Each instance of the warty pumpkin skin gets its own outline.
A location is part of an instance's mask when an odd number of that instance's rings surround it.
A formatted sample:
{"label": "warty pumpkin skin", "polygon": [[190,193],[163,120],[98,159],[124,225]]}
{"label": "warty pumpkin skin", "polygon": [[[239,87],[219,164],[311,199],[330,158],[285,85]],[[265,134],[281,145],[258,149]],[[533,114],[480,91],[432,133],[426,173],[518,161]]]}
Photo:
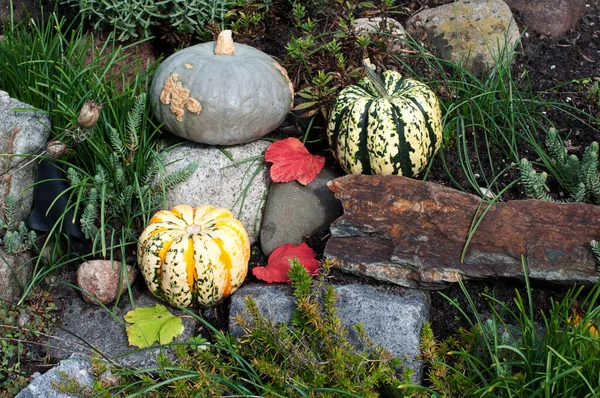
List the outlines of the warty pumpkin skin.
{"label": "warty pumpkin skin", "polygon": [[413,176],[422,171],[435,152],[439,149],[442,139],[442,126],[440,106],[434,92],[421,82],[403,77],[395,71],[386,71],[374,82],[375,77],[364,78],[356,85],[345,87],[340,93],[330,114],[327,133],[330,147],[335,157],[345,171],[350,174],[368,174]]}
{"label": "warty pumpkin skin", "polygon": [[279,126],[285,119],[293,104],[293,87],[284,68],[268,55],[250,46],[241,44],[233,44],[230,31],[223,31],[216,42],[201,43],[178,51],[162,62],[154,76],[149,95],[156,118],[170,131],[176,135],[200,143],[214,145],[229,145],[245,143],[261,138]]}
{"label": "warty pumpkin skin", "polygon": [[178,205],[171,209],[157,212],[139,238],[137,257],[138,265],[149,289],[153,294],[174,306],[188,307],[196,304],[205,307],[213,305],[234,292],[242,283],[247,275],[250,247],[247,233],[244,227],[227,209],[206,205],[196,208],[186,205]]}

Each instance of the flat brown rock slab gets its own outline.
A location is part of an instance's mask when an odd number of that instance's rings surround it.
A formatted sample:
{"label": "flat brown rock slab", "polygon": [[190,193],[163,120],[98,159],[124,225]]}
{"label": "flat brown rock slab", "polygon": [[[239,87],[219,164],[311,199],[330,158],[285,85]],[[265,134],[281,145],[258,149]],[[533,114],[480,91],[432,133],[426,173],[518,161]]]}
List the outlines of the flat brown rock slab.
{"label": "flat brown rock slab", "polygon": [[[590,240],[600,239],[600,206],[577,203],[554,203],[535,200],[526,200],[492,204],[469,244],[463,263],[460,259],[474,217],[481,203],[479,198],[438,184],[396,176],[347,175],[330,182],[329,187],[343,204],[345,214],[331,225],[331,236],[325,250],[325,256],[341,269],[408,287],[439,288],[461,279],[523,278],[522,258],[526,261],[530,279],[564,283],[593,283],[599,280],[595,259],[590,248]],[[488,204],[483,204],[477,214],[481,214]]]}

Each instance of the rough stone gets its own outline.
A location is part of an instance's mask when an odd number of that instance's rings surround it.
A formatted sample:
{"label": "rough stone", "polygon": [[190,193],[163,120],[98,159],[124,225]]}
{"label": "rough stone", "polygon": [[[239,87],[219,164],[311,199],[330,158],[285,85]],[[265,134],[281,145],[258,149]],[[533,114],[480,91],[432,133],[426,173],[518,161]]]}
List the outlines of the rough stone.
{"label": "rough stone", "polygon": [[[85,356],[90,356],[100,352],[101,357],[107,357],[124,366],[144,368],[157,366],[156,359],[157,355],[162,352],[167,354],[171,359],[176,358],[173,349],[157,347],[141,350],[129,345],[123,316],[134,308],[128,298],[122,298],[116,308],[111,307],[114,316],[107,311],[100,309],[96,306],[88,305],[78,295],[70,295],[65,298],[63,305],[63,310],[62,328],[57,328],[53,337],[48,339],[49,353],[52,358],[63,359],[75,353]],[[167,306],[170,312],[178,316],[184,315],[183,311],[172,308],[152,295],[146,288],[135,284],[133,288],[133,295],[136,307],[149,307],[159,304]],[[182,342],[193,336],[197,329],[197,321],[189,317],[183,317],[184,333],[176,338],[173,342]]]}
{"label": "rough stone", "polygon": [[247,283],[235,292],[232,296],[230,307],[230,322],[229,331],[232,336],[237,337],[241,337],[244,333],[240,326],[235,323],[234,318],[239,315],[243,316],[247,319],[245,313],[245,298],[251,296],[256,302],[257,306],[261,313],[266,315],[272,321],[278,323],[289,323],[293,312],[295,308],[294,299],[292,295],[292,291],[289,285],[282,285],[274,284],[268,285],[257,283]]}
{"label": "rough stone", "polygon": [[0,156],[0,212],[4,209],[5,199],[8,194],[12,194],[17,203],[17,210],[15,216],[16,225],[27,217],[31,209],[33,198],[33,191],[31,187],[35,180],[36,162],[32,161],[34,156],[41,153],[45,148],[45,144],[50,134],[49,128],[51,124],[49,115],[38,112],[26,112],[12,110],[20,108],[34,109],[33,107],[11,98],[6,92],[0,90],[0,154],[14,154],[20,156]]}
{"label": "rough stone", "polygon": [[[254,243],[260,227],[264,205],[264,198],[268,188],[269,179],[267,169],[263,167],[262,156],[270,142],[259,140],[247,144],[228,147],[223,149],[218,147],[189,143],[177,147],[170,151],[167,160],[167,174],[184,167],[195,160],[199,163],[199,167],[193,175],[187,181],[172,188],[167,194],[167,203],[170,207],[180,204],[187,204],[195,207],[204,204],[210,204],[215,206],[229,208],[238,218],[246,228],[250,238],[250,242]],[[262,158],[252,161],[243,161],[258,156]]]}
{"label": "rough stone", "polygon": [[327,187],[328,182],[340,175],[325,167],[310,184],[304,186],[294,181],[286,183],[276,183],[271,186],[265,207],[260,237],[261,248],[264,254],[268,255],[279,246],[287,243],[298,244],[302,242],[304,236],[315,234],[328,228],[331,222],[341,215],[343,210],[341,204]]}
{"label": "rough stone", "polygon": [[[400,22],[392,18],[387,18],[385,22],[388,23],[382,31],[382,24],[384,21],[382,17],[373,17],[371,18],[359,18],[354,20],[354,26],[358,34],[367,34],[384,32],[386,34],[379,37],[386,39],[391,39],[391,43],[390,50],[396,51],[402,48],[402,45],[398,39],[406,39],[406,32]],[[372,38],[379,38],[377,35]],[[395,36],[391,38],[389,35]]]}
{"label": "rough stone", "polygon": [[[423,324],[429,319],[430,299],[426,292],[410,289],[404,289],[398,294],[386,291],[374,286],[353,284],[355,285],[335,285],[338,315],[343,325],[349,332],[348,337],[353,344],[360,347],[360,339],[352,327],[358,323],[362,323],[367,334],[373,341],[404,361],[404,365],[414,370],[413,381],[418,382],[423,378],[423,364],[416,358],[420,353],[420,335]],[[233,318],[238,315],[245,317],[244,308],[244,297],[252,296],[262,314],[266,314],[268,318],[277,323],[289,323],[295,307],[290,286],[257,284],[245,285],[233,296],[230,311],[230,333],[235,336],[240,336],[244,333],[235,322]]]}
{"label": "rough stone", "polygon": [[436,54],[457,64],[462,63],[463,67],[475,73],[483,73],[496,65],[500,59],[508,58],[512,61],[512,49],[519,41],[520,33],[509,8],[503,0],[461,0],[452,3],[429,9],[424,10],[412,16],[407,23],[407,28],[411,36],[421,40],[432,49]]}
{"label": "rough stone", "polygon": [[25,286],[31,277],[33,266],[31,254],[28,252],[23,252],[15,254],[9,254],[0,248],[0,301],[5,301],[13,302],[17,301],[22,291],[22,287]]}
{"label": "rough stone", "polygon": [[[127,276],[123,275],[122,263],[108,260],[91,260],[81,264],[77,271],[77,282],[79,287],[83,290],[82,295],[83,300],[90,304],[107,304],[113,302],[117,297],[119,291],[122,293],[127,291],[128,285],[132,284],[137,274],[137,270],[127,264]],[[121,280],[121,286],[119,290],[119,280]]]}
{"label": "rough stone", "polygon": [[[92,393],[92,386],[94,381],[94,377],[90,372],[91,364],[90,360],[74,355],[69,358],[60,361],[59,365],[38,376],[25,388],[17,394],[15,398],[66,398],[86,396],[83,392]],[[61,385],[68,385],[80,389],[80,393],[74,393],[72,394],[59,391]]]}
{"label": "rough stone", "polygon": [[558,38],[576,25],[581,17],[586,11],[586,0],[504,0],[510,8],[516,10],[520,14],[524,24],[530,29],[538,33],[551,37]]}
{"label": "rough stone", "polygon": [[[7,195],[11,194],[16,202],[16,209],[12,223],[12,229],[17,228],[20,222],[25,220],[31,209],[34,191],[30,188],[35,180],[36,162],[31,159],[42,151],[49,134],[50,119],[48,115],[36,112],[22,112],[14,111],[15,108],[26,108],[33,109],[33,107],[13,99],[5,91],[0,91],[0,154],[0,215],[4,211]],[[20,288],[29,280],[33,267],[30,256],[26,253],[21,253],[17,255],[8,255],[2,251],[2,261],[0,261],[0,298],[11,301],[15,300],[20,293]],[[5,156],[13,154],[20,156]]]}
{"label": "rough stone", "polygon": [[344,205],[344,215],[331,225],[331,237],[327,243],[324,255],[340,269],[409,287],[437,288],[445,286],[449,282],[456,282],[458,277],[469,279],[524,278],[522,260],[526,262],[529,278],[546,282],[567,283],[596,283],[599,279],[595,259],[590,248],[590,241],[600,236],[600,207],[581,203],[556,203],[534,200],[526,200],[492,204],[470,241],[463,262],[461,256],[474,216],[488,209],[484,203],[479,209],[480,198],[438,184],[396,176],[367,176],[353,175],[336,179],[328,185]]}

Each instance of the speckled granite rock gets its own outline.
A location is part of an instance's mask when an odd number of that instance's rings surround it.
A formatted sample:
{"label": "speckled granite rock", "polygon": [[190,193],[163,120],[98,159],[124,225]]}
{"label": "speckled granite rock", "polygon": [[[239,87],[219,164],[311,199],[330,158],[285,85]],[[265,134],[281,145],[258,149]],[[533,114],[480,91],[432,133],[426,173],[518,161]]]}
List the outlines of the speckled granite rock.
{"label": "speckled granite rock", "polygon": [[559,38],[570,29],[574,27],[586,10],[586,0],[504,0],[509,7],[519,12],[524,23],[530,29],[541,34],[555,38]]}
{"label": "speckled granite rock", "polygon": [[429,9],[424,10],[412,16],[407,23],[407,29],[414,38],[421,40],[439,56],[457,63],[462,63],[465,68],[475,73],[482,73],[493,67],[499,58],[512,57],[512,48],[519,40],[520,34],[511,11],[503,0],[461,0],[452,3]]}

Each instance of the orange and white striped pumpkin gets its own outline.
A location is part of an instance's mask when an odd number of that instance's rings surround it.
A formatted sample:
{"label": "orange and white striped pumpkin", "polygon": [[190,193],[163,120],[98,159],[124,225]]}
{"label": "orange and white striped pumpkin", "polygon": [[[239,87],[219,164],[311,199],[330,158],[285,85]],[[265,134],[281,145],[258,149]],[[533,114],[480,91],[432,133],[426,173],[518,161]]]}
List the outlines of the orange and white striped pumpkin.
{"label": "orange and white striped pumpkin", "polygon": [[234,218],[229,210],[208,205],[203,205],[197,208],[186,205],[179,205],[169,210],[163,210],[156,213],[140,237],[138,244],[137,261],[149,289],[153,294],[174,306],[187,307],[196,304],[205,307],[213,305],[234,292],[243,282],[247,274],[250,251],[250,246],[247,233],[241,222]]}

